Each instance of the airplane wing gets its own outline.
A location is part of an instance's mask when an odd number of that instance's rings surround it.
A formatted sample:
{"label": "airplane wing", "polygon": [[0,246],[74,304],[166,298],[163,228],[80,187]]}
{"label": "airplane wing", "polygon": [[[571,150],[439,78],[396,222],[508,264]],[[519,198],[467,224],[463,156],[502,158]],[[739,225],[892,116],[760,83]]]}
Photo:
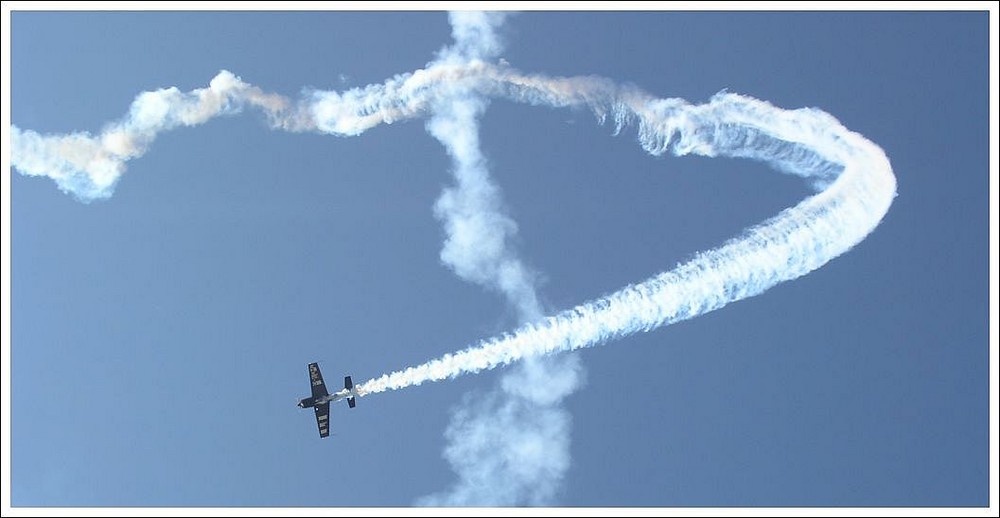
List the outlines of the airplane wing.
{"label": "airplane wing", "polygon": [[320,437],[324,438],[329,436],[329,410],[330,406],[328,402],[315,406],[315,413]]}
{"label": "airplane wing", "polygon": [[308,367],[312,393],[313,398],[327,396],[328,394],[323,378],[317,363],[310,363]]}

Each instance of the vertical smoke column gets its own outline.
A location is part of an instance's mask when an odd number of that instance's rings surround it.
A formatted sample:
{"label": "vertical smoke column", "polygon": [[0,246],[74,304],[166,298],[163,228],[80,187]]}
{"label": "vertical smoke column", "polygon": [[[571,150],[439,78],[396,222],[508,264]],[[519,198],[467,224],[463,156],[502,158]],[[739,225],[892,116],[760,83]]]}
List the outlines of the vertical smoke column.
{"label": "vertical smoke column", "polygon": [[[448,443],[444,454],[459,478],[451,489],[419,499],[421,505],[484,506],[531,504],[542,505],[549,503],[568,465],[570,416],[558,403],[578,386],[580,363],[574,355],[557,358],[530,359],[502,377],[500,387],[486,394],[467,394],[455,410],[446,433]],[[489,104],[484,96],[460,83],[439,88],[426,130],[444,145],[451,159],[456,185],[446,189],[435,205],[435,214],[443,223],[447,236],[440,258],[462,278],[502,293],[507,303],[515,308],[521,323],[537,321],[543,317],[532,273],[518,257],[511,242],[517,232],[517,224],[505,214],[499,189],[493,182],[479,143],[479,119]],[[435,65],[459,65],[497,56],[502,48],[496,30],[503,20],[502,13],[450,13],[455,44],[442,50]]]}

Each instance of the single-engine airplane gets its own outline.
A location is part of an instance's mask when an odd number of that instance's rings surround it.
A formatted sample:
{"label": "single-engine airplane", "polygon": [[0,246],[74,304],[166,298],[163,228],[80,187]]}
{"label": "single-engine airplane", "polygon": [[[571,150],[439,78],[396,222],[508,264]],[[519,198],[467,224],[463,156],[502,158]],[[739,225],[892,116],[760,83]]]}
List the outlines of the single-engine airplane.
{"label": "single-engine airplane", "polygon": [[345,377],[344,389],[332,394],[328,393],[317,363],[310,363],[308,367],[312,393],[311,397],[301,399],[298,403],[299,408],[314,408],[317,423],[320,437],[324,438],[329,436],[329,412],[330,404],[346,398],[350,408],[355,408],[357,392],[349,375]]}

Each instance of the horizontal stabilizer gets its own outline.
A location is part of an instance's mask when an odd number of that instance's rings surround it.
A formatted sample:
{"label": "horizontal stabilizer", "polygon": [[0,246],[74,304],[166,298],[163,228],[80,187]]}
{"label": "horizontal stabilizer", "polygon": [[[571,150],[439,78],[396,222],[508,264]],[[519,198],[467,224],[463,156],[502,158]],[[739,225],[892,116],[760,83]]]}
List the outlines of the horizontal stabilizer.
{"label": "horizontal stabilizer", "polygon": [[351,390],[353,387],[353,383],[351,377],[352,376],[346,376],[345,379],[345,385],[344,385],[346,389]]}
{"label": "horizontal stabilizer", "polygon": [[356,404],[356,402],[355,397],[351,397],[347,399],[349,407],[352,408],[354,408]]}

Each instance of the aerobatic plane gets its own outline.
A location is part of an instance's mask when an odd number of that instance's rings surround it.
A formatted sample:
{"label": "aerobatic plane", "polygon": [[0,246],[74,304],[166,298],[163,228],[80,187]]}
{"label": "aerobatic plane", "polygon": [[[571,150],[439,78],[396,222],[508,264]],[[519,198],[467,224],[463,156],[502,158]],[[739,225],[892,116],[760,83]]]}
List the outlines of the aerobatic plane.
{"label": "aerobatic plane", "polygon": [[298,403],[299,408],[314,408],[317,423],[320,437],[324,438],[329,436],[329,413],[330,403],[346,398],[350,408],[355,408],[357,392],[349,375],[345,377],[344,389],[330,395],[327,390],[317,363],[310,363],[308,367],[312,396],[302,399]]}

